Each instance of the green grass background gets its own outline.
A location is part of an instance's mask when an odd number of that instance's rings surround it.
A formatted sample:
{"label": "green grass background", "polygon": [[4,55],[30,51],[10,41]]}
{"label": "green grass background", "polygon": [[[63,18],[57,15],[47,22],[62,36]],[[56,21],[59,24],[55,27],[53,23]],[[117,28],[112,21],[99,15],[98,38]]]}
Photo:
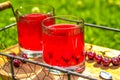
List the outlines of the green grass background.
{"label": "green grass background", "polygon": [[[51,0],[53,1],[49,0],[9,0],[11,1],[14,8],[15,10],[18,6],[22,5],[37,4],[47,4],[52,5],[55,9],[56,16],[57,15],[73,15],[81,17],[84,19],[85,23],[92,23],[98,25],[102,25],[111,27],[115,28],[120,29],[120,11],[120,0]],[[120,49],[119,47],[120,41],[120,36],[119,38],[120,33],[106,30],[94,28],[94,27],[85,26],[85,42],[98,45],[112,48],[116,49]],[[0,12],[0,27],[2,27],[11,23],[15,22],[13,14],[10,8],[6,10]],[[4,42],[3,35],[1,36],[0,37],[3,41],[1,41],[1,43],[5,43],[8,47],[10,43],[15,44],[14,39],[11,43],[9,36],[12,37],[17,36],[16,33],[15,29],[8,32],[11,32],[6,36],[6,34],[4,34],[6,37],[8,36],[8,40],[5,40]],[[0,0],[0,2],[3,2],[7,0],[5,0]],[[1,35],[4,32],[0,33],[0,34]],[[13,32],[14,30],[15,32],[15,33]],[[17,41],[16,39],[15,41]]]}
{"label": "green grass background", "polygon": [[[37,4],[47,4],[52,5],[55,9],[56,16],[57,15],[73,15],[81,17],[84,19],[85,23],[92,23],[97,25],[101,25],[108,26],[114,28],[120,29],[120,9],[120,0],[9,0],[11,1],[14,8],[15,10],[18,6],[22,5]],[[120,33],[107,30],[99,29],[87,26],[85,26],[85,42],[93,44],[102,46],[111,48],[120,50]],[[14,27],[8,30],[2,31],[0,33],[0,49],[4,49],[4,47],[8,47],[12,45],[17,43],[17,34],[16,27]],[[15,20],[12,12],[11,9],[7,9],[3,11],[0,11],[0,28],[4,27],[4,26],[9,24],[15,22]],[[3,2],[7,1],[5,0],[0,0],[0,3]]]}

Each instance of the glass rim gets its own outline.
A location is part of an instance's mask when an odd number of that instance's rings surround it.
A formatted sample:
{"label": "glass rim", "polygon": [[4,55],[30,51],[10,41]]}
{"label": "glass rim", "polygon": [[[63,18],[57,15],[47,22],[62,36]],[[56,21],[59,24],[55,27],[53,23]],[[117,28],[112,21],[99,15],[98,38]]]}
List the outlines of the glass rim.
{"label": "glass rim", "polygon": [[[80,24],[83,23],[84,26],[84,19],[83,18],[71,15],[57,15],[59,16],[54,16],[48,17],[44,19],[43,19],[42,23],[41,23],[43,28],[50,29],[54,29],[54,28],[49,27],[45,25],[44,24],[45,21],[47,20],[56,18],[61,20],[73,22]],[[64,16],[73,17],[77,19],[81,19],[79,20],[72,20],[64,18]],[[75,27],[67,28],[65,28],[64,29],[68,29],[79,28],[80,26],[76,24],[75,25]],[[58,24],[55,24],[56,25],[63,25],[61,24],[66,25],[70,23],[68,23],[62,23]],[[57,30],[63,29],[64,28],[57,28],[56,29]],[[70,25],[74,25],[74,24],[70,24]],[[50,26],[51,26],[51,25],[50,24]],[[54,24],[53,24],[53,25],[54,25]]]}
{"label": "glass rim", "polygon": [[35,7],[38,6],[46,6],[52,9],[56,9],[54,7],[48,4],[30,4],[30,5],[25,6],[23,5],[19,6],[15,11],[19,10],[24,6],[24,7],[33,6],[34,5]]}
{"label": "glass rim", "polygon": [[[18,10],[22,10],[23,7],[27,7],[32,6],[36,7],[39,6],[43,6],[47,7],[51,10],[50,13],[52,10],[53,15],[52,13],[53,17],[55,14],[55,8],[52,6],[48,4],[33,4],[25,6],[23,5],[19,6],[15,11],[15,17],[18,18],[18,16],[25,15],[29,13],[21,14],[22,13]],[[37,7],[40,8],[42,7]],[[46,14],[45,12],[44,14]],[[39,13],[39,12],[38,11],[38,13]],[[48,13],[49,13],[49,12],[48,11]]]}

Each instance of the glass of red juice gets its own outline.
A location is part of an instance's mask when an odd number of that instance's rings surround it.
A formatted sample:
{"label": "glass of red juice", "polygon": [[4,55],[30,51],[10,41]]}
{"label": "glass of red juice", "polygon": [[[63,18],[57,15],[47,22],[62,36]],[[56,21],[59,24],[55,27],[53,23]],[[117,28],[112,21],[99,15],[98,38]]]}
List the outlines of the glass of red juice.
{"label": "glass of red juice", "polygon": [[[80,73],[84,71],[85,69],[85,63],[84,46],[84,20],[81,18],[69,15],[65,16],[55,16],[47,18],[42,21],[43,31],[43,59],[46,64],[53,66],[61,67],[70,70],[75,71]],[[46,24],[46,23],[51,20],[55,20],[55,24]]]}
{"label": "glass of red juice", "polygon": [[[54,15],[54,8],[52,6],[46,5],[40,5],[42,4],[36,5],[37,4],[33,5],[34,4],[30,5],[26,4],[28,5],[23,6],[19,6],[21,7],[17,9],[16,12],[17,27],[18,31],[18,40],[20,52],[20,54],[24,54],[23,53],[28,55],[28,57],[32,58],[41,57],[43,52],[42,47],[43,42],[42,39],[42,26],[41,24],[42,20],[46,18]],[[52,24],[52,22],[48,22],[48,24]]]}

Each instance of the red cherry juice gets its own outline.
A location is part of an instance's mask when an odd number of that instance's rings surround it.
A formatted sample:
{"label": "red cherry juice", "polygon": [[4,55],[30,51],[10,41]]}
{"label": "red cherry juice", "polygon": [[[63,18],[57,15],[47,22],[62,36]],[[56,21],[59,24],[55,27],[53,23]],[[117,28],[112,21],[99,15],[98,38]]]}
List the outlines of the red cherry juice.
{"label": "red cherry juice", "polygon": [[26,14],[28,15],[20,16],[18,22],[17,20],[18,30],[18,38],[20,46],[25,49],[30,50],[37,51],[42,50],[42,25],[41,24],[42,20],[50,16],[51,15],[45,14]]}
{"label": "red cherry juice", "polygon": [[85,58],[83,53],[84,47],[84,33],[83,28],[78,26],[79,25],[69,24],[55,24],[50,26],[49,25],[46,29],[46,32],[43,33],[43,41],[44,45],[43,52],[43,58],[45,62],[46,63],[54,66],[67,67],[78,65],[83,63],[85,59],[83,58]]}

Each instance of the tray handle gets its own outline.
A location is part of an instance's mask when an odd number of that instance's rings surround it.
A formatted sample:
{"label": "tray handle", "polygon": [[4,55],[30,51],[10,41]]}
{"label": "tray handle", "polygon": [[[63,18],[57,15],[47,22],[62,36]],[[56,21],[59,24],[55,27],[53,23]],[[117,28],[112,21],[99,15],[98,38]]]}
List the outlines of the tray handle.
{"label": "tray handle", "polygon": [[8,8],[11,8],[12,6],[10,1],[5,1],[7,2],[0,3],[0,11],[4,10]]}

